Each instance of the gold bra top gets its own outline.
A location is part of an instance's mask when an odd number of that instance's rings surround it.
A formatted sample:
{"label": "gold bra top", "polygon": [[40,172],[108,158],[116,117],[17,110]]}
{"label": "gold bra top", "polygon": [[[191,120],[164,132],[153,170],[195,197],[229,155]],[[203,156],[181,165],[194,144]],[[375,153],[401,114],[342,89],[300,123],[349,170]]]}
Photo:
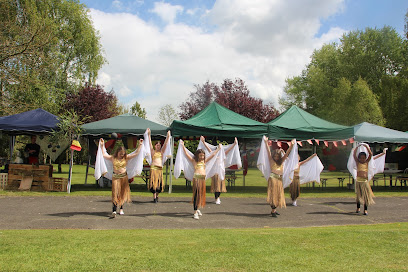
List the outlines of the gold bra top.
{"label": "gold bra top", "polygon": [[283,170],[283,165],[281,165],[283,164],[279,165],[275,163],[273,163],[271,168],[272,172],[277,173],[281,173]]}
{"label": "gold bra top", "polygon": [[153,156],[153,159],[160,158],[162,158],[162,153],[160,152],[155,152]]}
{"label": "gold bra top", "polygon": [[294,174],[295,176],[299,176],[299,170],[301,169],[298,168],[294,170]]}
{"label": "gold bra top", "polygon": [[367,172],[368,170],[368,163],[357,163],[357,171],[362,171]]}
{"label": "gold bra top", "polygon": [[201,168],[205,168],[205,163],[203,162],[198,162],[196,165],[195,169]]}
{"label": "gold bra top", "polygon": [[115,170],[121,169],[126,167],[126,160],[124,159],[122,160],[114,159],[113,164]]}

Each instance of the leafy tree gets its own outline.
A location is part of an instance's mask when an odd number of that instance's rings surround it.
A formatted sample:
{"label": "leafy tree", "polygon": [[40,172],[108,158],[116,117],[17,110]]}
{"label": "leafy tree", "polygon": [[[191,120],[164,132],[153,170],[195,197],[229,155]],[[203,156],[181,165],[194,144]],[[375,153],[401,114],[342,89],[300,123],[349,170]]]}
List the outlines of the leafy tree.
{"label": "leafy tree", "polygon": [[[389,94],[391,86],[397,86],[390,83],[390,79],[404,76],[407,66],[407,48],[406,43],[393,28],[387,26],[381,29],[375,29],[367,28],[363,31],[353,31],[344,34],[340,40],[340,44],[333,43],[324,45],[321,49],[314,51],[311,61],[301,75],[288,79],[284,88],[284,96],[279,99],[282,107],[287,108],[294,104],[322,118],[343,124],[353,125],[359,122],[366,121],[381,125],[385,125],[397,129],[401,127],[396,124],[401,123],[401,116],[391,115],[387,109],[396,107],[397,99],[391,99]],[[383,82],[388,79],[387,84]],[[360,92],[365,93],[363,97]],[[394,118],[399,121],[390,120]],[[394,90],[394,95],[398,92]]]}
{"label": "leafy tree", "polygon": [[279,113],[272,104],[264,104],[262,99],[250,96],[250,92],[242,79],[237,78],[233,81],[229,79],[225,79],[223,83],[219,86],[208,81],[203,86],[195,85],[196,91],[191,93],[188,101],[185,102],[180,105],[181,110],[180,117],[183,121],[190,118],[202,110],[213,101],[214,101],[227,108],[237,113],[252,119],[262,122],[268,122],[277,117]]}
{"label": "leafy tree", "polygon": [[142,118],[145,119],[147,118],[146,113],[146,112],[145,108],[142,108],[140,104],[136,101],[134,105],[130,108],[130,113],[137,116]]}
{"label": "leafy tree", "polygon": [[67,92],[74,92],[85,82],[93,83],[96,79],[99,70],[105,62],[98,34],[94,28],[86,7],[77,0],[46,0],[42,1],[28,0],[2,0],[0,4],[0,69],[0,94],[3,107],[20,107],[19,112],[34,108],[41,107],[53,113],[57,114]]}
{"label": "leafy tree", "polygon": [[170,126],[173,121],[174,120],[178,119],[178,116],[175,109],[169,104],[166,104],[159,109],[158,120],[159,122],[168,127]]}
{"label": "leafy tree", "polygon": [[106,93],[100,85],[93,86],[87,85],[77,93],[71,93],[67,94],[66,99],[64,106],[65,110],[74,110],[81,120],[87,117],[87,122],[92,122],[109,118],[118,115],[118,107],[117,109],[118,100],[116,96],[113,91]]}

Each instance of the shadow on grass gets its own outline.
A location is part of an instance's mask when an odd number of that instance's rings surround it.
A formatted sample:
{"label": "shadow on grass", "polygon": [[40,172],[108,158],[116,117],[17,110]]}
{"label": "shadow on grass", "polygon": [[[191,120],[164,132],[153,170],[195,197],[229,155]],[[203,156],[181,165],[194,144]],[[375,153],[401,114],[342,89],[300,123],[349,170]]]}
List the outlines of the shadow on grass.
{"label": "shadow on grass", "polygon": [[355,216],[359,216],[360,214],[353,212],[310,212],[305,214],[309,214],[324,215],[331,215],[329,214],[338,215],[342,215]]}

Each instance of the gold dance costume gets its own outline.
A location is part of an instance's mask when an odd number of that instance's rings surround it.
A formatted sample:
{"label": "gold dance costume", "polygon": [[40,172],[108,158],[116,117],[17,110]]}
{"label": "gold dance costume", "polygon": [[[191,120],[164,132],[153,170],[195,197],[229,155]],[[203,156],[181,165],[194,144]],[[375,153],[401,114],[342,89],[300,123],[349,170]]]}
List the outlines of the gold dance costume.
{"label": "gold dance costume", "polygon": [[125,159],[119,160],[114,158],[113,162],[114,172],[112,179],[112,203],[116,205],[117,206],[122,206],[124,202],[131,202],[130,195],[130,189],[127,174],[126,172],[122,174],[115,174],[115,171],[121,169],[126,168],[126,161]]}
{"label": "gold dance costume", "polygon": [[227,192],[225,182],[225,178],[224,180],[220,180],[218,175],[217,174],[213,176],[211,182],[211,192],[213,193],[217,192],[221,192],[223,193]]}
{"label": "gold dance costume", "polygon": [[[271,167],[272,172],[268,180],[267,198],[267,202],[272,206],[270,207],[280,207],[278,208],[286,207],[286,205],[283,187],[282,178],[283,169],[283,165],[277,165],[275,162]],[[280,173],[281,174],[276,174],[276,173]]]}
{"label": "gold dance costume", "polygon": [[[206,201],[206,192],[205,175],[202,175],[194,173],[193,184],[193,194],[192,203],[196,203],[194,204],[199,208],[205,207]],[[205,163],[203,162],[198,162],[195,167],[195,170],[200,169],[205,169]]]}
{"label": "gold dance costume", "polygon": [[[359,203],[364,204],[368,206],[375,203],[373,199],[374,195],[373,193],[368,179],[363,177],[358,177],[357,175],[357,179],[355,184],[356,200]],[[363,164],[358,162],[357,165],[357,173],[361,172],[359,171],[364,171],[366,174],[368,171],[368,163],[363,163]]]}
{"label": "gold dance costume", "polygon": [[[150,177],[148,185],[148,189],[153,193],[159,192],[163,192],[164,188],[163,183],[163,171],[162,167],[154,165],[152,165],[150,169]],[[162,160],[162,156],[161,152],[155,152],[153,156],[153,161],[157,160],[155,159],[160,159],[161,162]]]}
{"label": "gold dance costume", "polygon": [[300,193],[300,185],[299,172],[299,168],[297,168],[294,172],[294,174],[293,179],[289,187],[289,190],[292,201],[294,201],[299,197]]}

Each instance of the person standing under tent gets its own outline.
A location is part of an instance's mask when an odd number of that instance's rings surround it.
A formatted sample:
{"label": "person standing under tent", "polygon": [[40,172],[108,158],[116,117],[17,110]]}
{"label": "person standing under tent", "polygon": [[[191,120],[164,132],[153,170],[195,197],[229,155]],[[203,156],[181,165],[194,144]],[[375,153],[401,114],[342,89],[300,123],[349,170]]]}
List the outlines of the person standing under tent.
{"label": "person standing under tent", "polygon": [[[205,207],[206,201],[206,186],[205,181],[207,176],[206,171],[207,164],[211,163],[214,167],[215,171],[218,171],[224,163],[217,160],[224,160],[223,156],[220,157],[216,156],[220,153],[222,155],[223,152],[219,152],[222,148],[220,144],[218,148],[207,157],[206,156],[204,150],[200,149],[197,150],[194,155],[184,146],[184,142],[180,139],[179,146],[175,166],[175,175],[177,179],[179,174],[177,169],[178,167],[179,161],[186,159],[186,164],[187,164],[183,170],[186,178],[190,175],[189,173],[192,169],[194,174],[192,179],[193,183],[193,195],[192,200],[194,211],[193,219],[198,219],[202,214],[199,209]],[[181,154],[182,151],[185,154]],[[188,167],[191,170],[187,170]],[[214,173],[209,175],[212,176]],[[222,170],[225,171],[225,168]]]}
{"label": "person standing under tent", "polygon": [[[97,156],[97,161],[95,165],[95,172],[99,172],[104,175],[107,171],[106,163],[107,165],[109,162],[113,165],[112,182],[112,218],[115,218],[117,213],[117,207],[120,207],[119,215],[124,215],[123,206],[124,202],[131,202],[130,195],[130,188],[128,178],[131,178],[137,174],[133,174],[135,168],[141,168],[143,165],[143,148],[143,139],[140,139],[138,148],[130,154],[126,154],[126,149],[122,146],[118,147],[114,153],[114,155],[109,155],[106,151],[104,144],[104,140],[101,138],[99,142],[99,146],[98,153],[102,152],[103,158],[107,161],[103,161],[99,154]],[[138,171],[140,175],[141,169]],[[99,169],[103,167],[105,169]],[[134,160],[138,158],[135,162]]]}
{"label": "person standing under tent", "polygon": [[167,150],[168,145],[170,147],[168,143],[171,137],[170,131],[167,132],[167,137],[162,147],[161,142],[157,141],[153,147],[151,139],[151,132],[148,127],[148,136],[150,152],[148,160],[150,164],[150,178],[148,184],[148,188],[153,194],[153,202],[157,204],[159,193],[163,192],[164,188],[163,179],[163,166],[167,159],[172,154],[165,154],[171,152],[170,148]]}
{"label": "person standing under tent", "polygon": [[[211,178],[211,193],[214,193],[215,199],[215,204],[220,205],[221,203],[220,197],[221,193],[225,193],[227,192],[226,188],[225,179],[220,180],[218,173]],[[235,137],[234,144],[230,145],[226,150],[224,146],[221,147],[225,149],[225,155],[228,156],[229,152],[236,146],[238,145],[237,137],[236,139]],[[200,140],[205,147],[209,154],[214,151],[210,148],[210,147],[208,143],[206,143],[204,137],[202,136],[201,135]],[[237,156],[239,156],[239,152],[239,150],[238,149]],[[239,157],[239,161],[240,161],[240,157]]]}
{"label": "person standing under tent", "polygon": [[25,147],[25,152],[29,153],[28,154],[28,164],[39,164],[39,160],[40,146],[36,143],[36,139],[37,139],[36,135],[32,135],[31,138],[31,143],[27,144]]}
{"label": "person standing under tent", "polygon": [[261,148],[257,164],[264,176],[268,180],[267,199],[268,204],[271,206],[271,216],[276,217],[281,214],[277,213],[277,208],[286,207],[284,192],[283,176],[287,174],[285,172],[294,174],[293,173],[298,163],[298,156],[296,150],[296,154],[292,154],[291,158],[288,163],[286,161],[296,143],[295,139],[291,140],[291,144],[286,153],[281,148],[273,150],[272,154],[268,145],[268,138],[264,136],[261,144]]}
{"label": "person standing under tent", "polygon": [[356,202],[357,206],[356,213],[360,212],[361,203],[364,205],[364,215],[368,215],[367,209],[369,205],[375,204],[373,199],[374,195],[371,188],[370,183],[375,174],[383,172],[384,169],[386,149],[382,150],[384,151],[373,158],[372,152],[369,146],[363,143],[352,149],[347,166],[355,181]]}

